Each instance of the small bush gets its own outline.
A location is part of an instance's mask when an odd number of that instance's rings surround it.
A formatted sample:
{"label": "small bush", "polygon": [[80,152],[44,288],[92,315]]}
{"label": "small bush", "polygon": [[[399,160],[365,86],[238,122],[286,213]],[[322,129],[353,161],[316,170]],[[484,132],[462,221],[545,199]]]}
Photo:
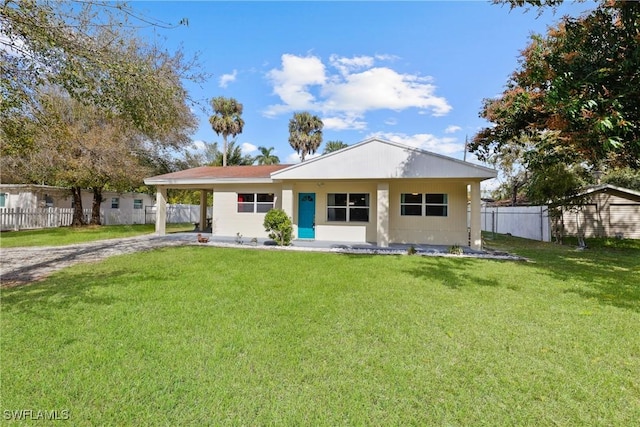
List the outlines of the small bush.
{"label": "small bush", "polygon": [[269,238],[273,239],[279,246],[288,246],[291,244],[293,228],[292,221],[282,209],[270,209],[265,216],[263,225],[268,233]]}
{"label": "small bush", "polygon": [[407,250],[407,254],[409,255],[413,255],[417,253],[417,251],[414,245],[411,245]]}
{"label": "small bush", "polygon": [[464,254],[463,253],[463,249],[457,244],[453,244],[449,249],[449,254],[460,255]]}

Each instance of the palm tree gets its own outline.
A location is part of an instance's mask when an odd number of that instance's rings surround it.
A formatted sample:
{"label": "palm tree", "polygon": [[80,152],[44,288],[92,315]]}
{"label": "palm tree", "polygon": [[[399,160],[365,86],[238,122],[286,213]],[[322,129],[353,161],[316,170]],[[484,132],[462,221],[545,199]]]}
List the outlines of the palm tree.
{"label": "palm tree", "polygon": [[295,113],[289,123],[289,143],[300,156],[302,162],[304,162],[306,155],[315,153],[322,142],[322,133],[323,123],[319,117],[306,112]]}
{"label": "palm tree", "polygon": [[226,156],[227,165],[232,166],[252,165],[255,159],[250,154],[243,155],[240,146],[236,146],[236,140],[233,140],[228,143],[226,154],[219,149],[218,143],[214,143],[207,146],[206,157],[209,165],[214,166],[222,166]]}
{"label": "palm tree", "polygon": [[244,121],[241,117],[243,110],[243,105],[233,98],[217,97],[211,100],[211,104],[215,113],[209,119],[211,126],[217,135],[223,134],[224,147],[222,151],[223,155],[223,162],[222,166],[227,166],[227,137],[230,135],[234,137],[243,132]]}
{"label": "palm tree", "polygon": [[327,154],[334,151],[337,151],[344,148],[348,147],[348,145],[343,142],[338,140],[333,140],[335,141],[329,141],[325,144],[325,148],[324,149],[323,154]]}
{"label": "palm tree", "polygon": [[260,152],[255,158],[259,165],[265,165],[280,164],[280,160],[279,157],[272,153],[274,147],[267,148],[262,146],[258,148]]}

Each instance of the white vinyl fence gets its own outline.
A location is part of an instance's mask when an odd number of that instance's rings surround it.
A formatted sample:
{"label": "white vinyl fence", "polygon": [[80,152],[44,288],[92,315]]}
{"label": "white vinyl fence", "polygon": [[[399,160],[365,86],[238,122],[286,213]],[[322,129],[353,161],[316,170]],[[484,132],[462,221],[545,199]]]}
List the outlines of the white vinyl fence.
{"label": "white vinyl fence", "polygon": [[505,234],[509,233],[514,236],[535,240],[545,241],[547,242],[551,241],[551,229],[547,206],[520,206],[498,207],[488,207],[484,206],[481,211],[481,225],[483,231]]}
{"label": "white vinyl fence", "polygon": [[[200,205],[172,204],[167,204],[167,223],[195,223],[200,221]],[[145,223],[155,223],[156,219],[156,206],[145,206]],[[211,219],[212,213],[212,207],[208,206],[207,209],[207,217]]]}
{"label": "white vinyl fence", "polygon": [[[14,230],[44,228],[51,228],[71,225],[73,221],[74,208],[0,208],[0,228],[3,230]],[[89,220],[91,215],[92,209],[83,209],[85,220]]]}
{"label": "white vinyl fence", "polygon": [[[12,230],[50,228],[72,225],[74,208],[0,208],[0,230]],[[155,223],[155,206],[148,206],[144,209],[136,209],[132,211],[111,209],[101,211],[101,224],[106,225],[135,224]],[[167,205],[167,223],[192,223],[199,222],[200,214],[200,205],[175,205]],[[92,209],[83,209],[85,221],[89,222],[91,217]],[[210,219],[212,212],[212,208],[208,206],[207,215]]]}

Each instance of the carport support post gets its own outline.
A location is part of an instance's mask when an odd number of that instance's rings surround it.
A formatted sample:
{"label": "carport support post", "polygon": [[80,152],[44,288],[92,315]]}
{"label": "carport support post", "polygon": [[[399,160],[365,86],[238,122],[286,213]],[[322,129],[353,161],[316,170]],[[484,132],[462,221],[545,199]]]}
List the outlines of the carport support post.
{"label": "carport support post", "polygon": [[478,250],[482,250],[481,223],[481,201],[480,182],[472,182],[470,185],[471,190],[470,221],[470,245],[472,249]]}
{"label": "carport support post", "polygon": [[157,235],[166,235],[166,227],[167,205],[167,190],[165,187],[157,186],[156,203],[156,218],[155,229]]}
{"label": "carport support post", "polygon": [[377,245],[381,247],[389,247],[389,182],[382,182],[377,184]]}
{"label": "carport support post", "polygon": [[200,231],[204,231],[206,230],[207,220],[207,196],[208,192],[207,191],[203,189],[200,194],[200,210],[199,229]]}
{"label": "carport support post", "polygon": [[291,218],[293,225],[293,237],[297,236],[297,224],[296,224],[293,216],[294,202],[293,189],[293,185],[289,183],[282,183],[281,204],[281,209],[285,212],[287,216]]}

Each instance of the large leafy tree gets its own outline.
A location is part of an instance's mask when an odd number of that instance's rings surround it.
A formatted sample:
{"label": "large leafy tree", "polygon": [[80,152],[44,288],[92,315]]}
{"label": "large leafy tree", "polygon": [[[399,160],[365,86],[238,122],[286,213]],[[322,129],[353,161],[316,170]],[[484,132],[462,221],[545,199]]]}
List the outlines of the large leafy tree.
{"label": "large leafy tree", "polygon": [[140,184],[143,177],[151,171],[140,163],[139,155],[144,149],[141,136],[130,127],[128,123],[115,117],[105,117],[99,109],[91,105],[87,105],[71,98],[64,92],[49,90],[38,95],[39,110],[35,113],[37,120],[45,126],[39,127],[33,134],[36,149],[30,150],[19,156],[4,156],[3,165],[9,164],[15,179],[25,182],[44,182],[70,188],[73,196],[75,209],[73,225],[84,225],[81,190],[85,188],[92,189],[94,194],[92,224],[100,224],[100,204],[102,200],[102,192],[106,185],[113,190],[128,190]]}
{"label": "large leafy tree", "polygon": [[[623,167],[640,169],[640,45],[640,3],[624,1],[604,1],[592,12],[577,18],[564,17],[546,36],[534,35],[520,58],[521,67],[513,73],[502,95],[498,98],[485,100],[480,115],[494,124],[482,130],[475,136],[470,148],[482,159],[486,160],[509,153],[519,153],[524,167],[534,179],[534,174],[545,174],[548,168],[555,168],[557,164],[576,165],[591,171],[608,171]],[[523,3],[536,5],[555,4],[560,2],[510,1],[514,6]]]}
{"label": "large leafy tree", "polygon": [[[0,6],[0,61],[1,67],[0,90],[3,100],[0,106],[0,118],[16,127],[21,121],[34,119],[33,110],[37,108],[37,95],[39,88],[52,86],[63,89],[70,97],[98,108],[108,115],[117,116],[154,141],[172,138],[188,110],[185,105],[187,95],[180,80],[199,77],[192,71],[194,63],[185,60],[181,52],[173,54],[142,41],[136,34],[136,26],[151,22],[122,2],[114,3],[101,1],[5,0]],[[22,134],[13,135],[10,126],[3,126],[5,134],[4,149],[18,151],[30,140]],[[155,21],[150,25],[164,25]]]}
{"label": "large leafy tree", "polygon": [[[80,188],[94,189],[94,206],[98,206],[104,186],[115,189],[131,186],[149,166],[162,166],[168,152],[181,148],[190,142],[188,135],[194,129],[196,121],[187,104],[188,98],[182,83],[183,79],[200,79],[190,71],[195,64],[185,61],[181,51],[173,54],[147,43],[137,36],[131,19],[156,25],[161,23],[147,21],[125,4],[99,1],[19,1],[6,0],[0,6],[0,88],[3,98],[0,108],[0,132],[3,176],[10,175],[10,180],[70,186],[79,199]],[[83,222],[77,217],[75,224]]]}
{"label": "large leafy tree", "polygon": [[260,165],[266,165],[279,164],[280,160],[278,156],[273,153],[274,147],[267,148],[262,146],[257,148],[260,153],[255,157],[255,161]]}
{"label": "large leafy tree", "polygon": [[223,159],[222,166],[227,166],[228,136],[235,137],[242,132],[244,125],[244,120],[242,119],[243,105],[233,98],[218,97],[211,99],[211,105],[215,113],[209,119],[211,126],[218,136],[222,133],[224,146],[222,151]]}
{"label": "large leafy tree", "polygon": [[322,135],[323,123],[319,117],[308,112],[298,112],[293,115],[289,122],[289,142],[291,146],[300,156],[302,163],[308,154],[314,154],[322,143]]}

